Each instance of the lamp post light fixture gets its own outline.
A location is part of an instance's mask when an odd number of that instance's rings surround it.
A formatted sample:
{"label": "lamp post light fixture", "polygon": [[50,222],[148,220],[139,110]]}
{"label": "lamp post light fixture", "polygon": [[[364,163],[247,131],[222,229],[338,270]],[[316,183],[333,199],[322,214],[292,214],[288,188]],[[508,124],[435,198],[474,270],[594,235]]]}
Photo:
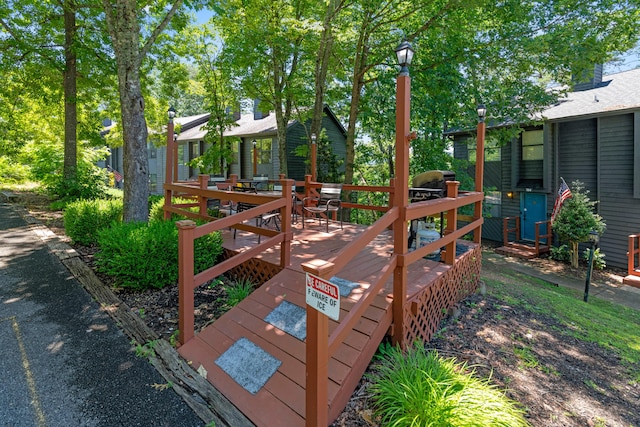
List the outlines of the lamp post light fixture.
{"label": "lamp post light fixture", "polygon": [[586,279],[585,284],[584,298],[584,302],[588,302],[589,289],[593,267],[593,261],[595,249],[599,242],[599,233],[595,230],[591,230],[589,233],[589,241],[591,245],[589,255],[587,271]]}
{"label": "lamp post light fixture", "polygon": [[409,42],[405,40],[395,49],[398,64],[401,68],[400,75],[408,74],[408,66],[411,65],[412,59],[414,54],[414,50]]}
{"label": "lamp post light fixture", "polygon": [[252,140],[253,150],[253,176],[255,177],[257,174],[257,167],[258,157],[257,146],[257,142],[254,138],[254,140]]}
{"label": "lamp post light fixture", "polygon": [[479,104],[477,107],[478,120],[479,122],[483,122],[485,121],[487,109],[485,105],[483,104]]}
{"label": "lamp post light fixture", "polygon": [[174,131],[174,119],[176,115],[176,111],[171,105],[167,112],[168,118],[167,133],[166,162],[165,180],[165,184],[171,184],[174,178],[173,173],[175,136]]}
{"label": "lamp post light fixture", "polygon": [[[485,104],[478,104],[477,109],[478,122],[477,125],[477,142],[476,151],[475,174],[475,192],[483,192],[484,160],[484,151],[485,141],[486,125],[485,121],[487,110]],[[480,201],[474,205],[474,218],[482,218],[482,206]],[[481,239],[481,227],[478,227],[474,232],[474,243],[480,243]]]}
{"label": "lamp post light fixture", "polygon": [[311,155],[310,159],[311,165],[311,179],[315,182],[317,178],[317,137],[315,133],[311,134]]}

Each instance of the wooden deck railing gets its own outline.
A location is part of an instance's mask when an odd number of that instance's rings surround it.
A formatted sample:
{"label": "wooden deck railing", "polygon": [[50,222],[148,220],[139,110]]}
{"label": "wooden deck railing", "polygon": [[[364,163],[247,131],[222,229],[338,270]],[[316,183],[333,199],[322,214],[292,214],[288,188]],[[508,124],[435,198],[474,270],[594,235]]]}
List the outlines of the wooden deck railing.
{"label": "wooden deck railing", "polygon": [[[535,223],[535,250],[536,256],[540,256],[541,252],[543,252],[543,249],[541,245],[542,240],[544,240],[545,249],[544,252],[548,251],[550,247],[552,242],[553,234],[550,220],[545,220],[543,221],[539,221]],[[540,230],[543,225],[547,226],[546,227],[546,234],[541,234]]]}
{"label": "wooden deck railing", "polygon": [[[308,425],[325,425],[328,418],[328,361],[390,278],[394,277],[393,296],[393,339],[396,344],[403,345],[403,318],[407,302],[407,270],[410,264],[440,248],[445,247],[442,255],[445,263],[454,265],[456,257],[456,241],[467,234],[479,231],[484,219],[472,217],[472,222],[461,228],[457,228],[458,209],[464,206],[481,204],[484,196],[481,192],[458,192],[459,182],[447,182],[447,198],[412,203],[405,208],[344,203],[345,207],[368,209],[384,212],[383,216],[347,245],[331,260],[314,260],[301,265],[305,271],[326,279],[336,274],[342,269],[377,236],[392,226],[405,231],[393,234],[406,236],[408,222],[421,218],[446,213],[446,228],[442,238],[409,253],[407,239],[394,243],[394,252],[381,269],[381,273],[330,335],[327,316],[307,306],[306,415]],[[283,180],[282,198],[207,189],[207,178],[201,177],[198,183],[165,184],[165,215],[175,212],[191,218],[205,218],[213,221],[199,227],[191,220],[178,221],[179,235],[179,294],[180,302],[179,325],[180,331],[179,340],[182,344],[194,336],[193,293],[197,287],[277,244],[281,243],[281,267],[288,265],[290,261],[291,222],[283,219],[281,233],[239,223],[275,209],[281,209],[282,219],[287,218],[291,208],[291,180]],[[194,266],[193,239],[230,226],[268,236],[267,240],[198,274],[194,274]],[[211,218],[206,213],[206,200],[212,198],[257,204],[255,208],[220,219]],[[392,201],[394,194],[394,181],[390,187],[344,186],[344,190],[388,192]],[[172,196],[182,194],[197,198],[197,202],[184,205],[171,205]],[[309,195],[321,187],[321,183],[315,183],[306,179],[304,194]],[[199,206],[199,213],[189,212],[184,208]]]}
{"label": "wooden deck railing", "polygon": [[[509,233],[513,232],[515,235],[514,241],[520,239],[520,219],[519,215],[514,217],[503,217],[503,243],[506,247],[510,241],[509,238]],[[515,226],[510,228],[509,229],[509,224],[511,221],[515,221]]]}
{"label": "wooden deck railing", "polygon": [[628,258],[628,275],[632,276],[636,276],[640,277],[640,234],[633,234],[628,236],[628,250],[627,254]]}
{"label": "wooden deck railing", "polygon": [[[241,223],[263,214],[279,209],[282,219],[288,218],[292,204],[291,192],[292,180],[283,180],[282,197],[206,189],[207,178],[200,178],[199,186],[180,184],[165,185],[165,191],[171,193],[181,193],[197,197],[199,201],[196,205],[200,207],[199,213],[190,212],[182,208],[194,205],[190,204],[180,206],[164,205],[165,213],[173,212],[193,218],[210,219],[209,223],[199,226],[192,220],[184,220],[176,222],[179,232],[179,342],[184,343],[194,337],[194,290],[198,287],[234,268],[274,246],[280,244],[280,266],[284,267],[290,264],[290,243],[292,236],[291,221],[281,220],[281,231],[271,230]],[[194,271],[194,239],[221,230],[228,227],[252,232],[269,238],[249,249],[241,252],[197,274]],[[206,215],[206,201],[210,198],[249,203],[257,207],[218,219]]]}
{"label": "wooden deck railing", "polygon": [[371,305],[372,301],[392,275],[394,276],[393,305],[393,319],[394,343],[403,346],[403,320],[407,298],[407,269],[410,264],[445,245],[444,261],[449,264],[454,264],[456,253],[456,240],[482,226],[483,218],[475,218],[471,223],[457,230],[457,209],[466,205],[482,203],[484,193],[472,192],[458,194],[458,182],[448,182],[447,193],[450,197],[409,204],[405,211],[397,207],[393,207],[356,239],[346,246],[330,260],[315,260],[301,265],[304,271],[326,279],[337,274],[365,247],[384,230],[392,225],[406,227],[409,221],[441,213],[446,211],[447,225],[443,238],[409,253],[406,239],[398,245],[386,264],[381,269],[381,274],[342,320],[337,328],[329,335],[327,317],[316,310],[307,306],[306,416],[308,425],[326,425],[328,418],[328,362],[344,338],[355,326],[363,312]]}

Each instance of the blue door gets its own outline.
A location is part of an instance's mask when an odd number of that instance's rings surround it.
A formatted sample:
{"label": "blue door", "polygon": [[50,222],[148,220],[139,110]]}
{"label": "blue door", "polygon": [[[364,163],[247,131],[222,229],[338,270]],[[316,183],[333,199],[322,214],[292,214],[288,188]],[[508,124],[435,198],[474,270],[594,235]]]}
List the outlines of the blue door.
{"label": "blue door", "polygon": [[[525,193],[521,193],[521,238],[525,240],[535,241],[535,223],[539,221],[543,221],[547,219],[546,210],[546,194],[523,192]],[[540,228],[540,234],[546,234],[546,226]]]}

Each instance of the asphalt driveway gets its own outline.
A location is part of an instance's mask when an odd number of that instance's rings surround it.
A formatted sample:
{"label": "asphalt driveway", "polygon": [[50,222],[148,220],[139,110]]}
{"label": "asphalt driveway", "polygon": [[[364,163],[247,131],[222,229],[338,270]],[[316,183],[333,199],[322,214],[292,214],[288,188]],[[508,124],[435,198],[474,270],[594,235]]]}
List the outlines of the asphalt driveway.
{"label": "asphalt driveway", "polygon": [[166,383],[162,377],[146,359],[138,357],[128,339],[99,307],[40,238],[36,236],[12,205],[0,203],[0,373],[0,426],[201,426],[203,422]]}

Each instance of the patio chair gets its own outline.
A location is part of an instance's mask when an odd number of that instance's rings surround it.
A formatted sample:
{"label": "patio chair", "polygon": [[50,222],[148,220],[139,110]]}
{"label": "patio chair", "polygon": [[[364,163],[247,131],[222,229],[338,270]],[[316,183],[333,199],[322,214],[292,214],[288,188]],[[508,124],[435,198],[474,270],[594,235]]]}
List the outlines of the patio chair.
{"label": "patio chair", "polygon": [[[340,229],[343,230],[342,217],[339,211],[341,208],[341,202],[340,198],[342,186],[341,184],[337,184],[323,183],[320,192],[320,197],[305,197],[302,201],[303,214],[302,223],[304,228],[305,224],[304,217],[304,213],[307,212],[311,213],[315,216],[323,214],[326,216],[326,230],[328,233],[329,227],[329,221],[330,213],[336,213],[340,218]],[[313,204],[308,205],[308,201]]]}
{"label": "patio chair", "polygon": [[[295,223],[297,222],[297,205],[301,205],[301,201],[297,200],[295,189],[297,187],[293,186],[292,187],[292,208],[291,212],[292,216],[292,222]],[[280,184],[274,184],[273,186],[273,190],[276,191],[282,191],[282,185]]]}
{"label": "patio chair", "polygon": [[[255,218],[257,227],[266,227],[270,224],[273,224],[276,230],[280,231],[279,222],[280,218],[279,211],[273,211],[260,215]],[[241,212],[256,207],[255,204],[243,202],[239,202],[236,207],[236,212]],[[257,194],[257,190],[255,188],[241,187],[235,187],[233,191],[239,191],[247,193],[252,193]],[[237,229],[234,229],[234,240],[236,237]],[[258,235],[258,244],[261,240],[261,235]]]}

